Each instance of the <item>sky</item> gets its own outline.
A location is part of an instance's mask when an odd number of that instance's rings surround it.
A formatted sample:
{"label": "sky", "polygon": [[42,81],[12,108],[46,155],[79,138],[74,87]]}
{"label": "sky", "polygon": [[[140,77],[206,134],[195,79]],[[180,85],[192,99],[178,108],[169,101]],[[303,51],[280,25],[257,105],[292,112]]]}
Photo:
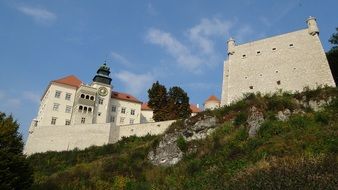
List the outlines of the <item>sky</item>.
{"label": "sky", "polygon": [[13,115],[20,125],[20,132],[26,140],[31,120],[37,115],[40,99],[50,81],[69,75],[75,75],[87,84],[91,83],[98,67],[106,61],[111,70],[112,85],[114,90],[131,94],[135,96],[142,101],[147,101],[147,91],[156,80],[168,87],[179,86],[187,92],[191,103],[202,104],[212,94],[221,97],[221,92],[223,61],[227,58],[226,51],[226,40],[232,37],[240,44],[284,33],[306,28],[305,20],[310,16],[316,16],[320,32],[320,36],[325,52],[332,48],[328,40],[338,26],[338,0],[286,0],[282,1],[260,0],[241,0],[235,1],[213,0],[173,0],[169,1],[133,0],[94,1],[88,0],[79,1],[63,0],[54,1],[36,0],[0,0],[0,111]]}

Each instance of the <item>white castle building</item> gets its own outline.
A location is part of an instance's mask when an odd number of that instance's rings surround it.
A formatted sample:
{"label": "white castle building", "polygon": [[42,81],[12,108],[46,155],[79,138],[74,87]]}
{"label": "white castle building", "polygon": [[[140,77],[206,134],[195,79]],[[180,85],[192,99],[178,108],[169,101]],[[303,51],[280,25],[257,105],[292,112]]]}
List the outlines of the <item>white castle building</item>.
{"label": "white castle building", "polygon": [[241,98],[246,93],[252,93],[256,92],[267,93],[274,92],[279,89],[290,91],[302,91],[304,87],[314,88],[320,85],[336,86],[335,85],[326,56],[319,38],[319,31],[315,17],[310,17],[306,20],[308,28],[248,43],[237,45],[234,39],[230,38],[227,43],[228,49],[227,51],[228,57],[224,62],[224,69],[222,91],[221,106],[226,105]]}
{"label": "white castle building", "polygon": [[72,75],[56,80],[50,82],[42,97],[37,117],[33,120],[29,129],[29,135],[23,151],[28,155],[36,152],[57,151],[70,150],[76,148],[82,149],[94,145],[101,145],[116,142],[122,138],[134,135],[139,136],[150,134],[154,135],[162,133],[174,121],[155,122],[152,118],[152,110],[142,107],[142,102],[129,94],[113,91],[113,86],[111,85],[110,68],[104,63],[98,70],[90,85],[85,84],[75,76]]}

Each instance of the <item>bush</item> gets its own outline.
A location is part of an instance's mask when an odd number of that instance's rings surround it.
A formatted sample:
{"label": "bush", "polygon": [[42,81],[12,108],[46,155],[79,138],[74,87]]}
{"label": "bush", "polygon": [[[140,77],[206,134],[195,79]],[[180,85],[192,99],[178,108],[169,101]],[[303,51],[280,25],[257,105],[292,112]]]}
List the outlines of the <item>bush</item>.
{"label": "bush", "polygon": [[179,147],[182,152],[186,152],[188,148],[188,145],[186,141],[182,135],[180,135],[177,140],[176,142],[178,147]]}

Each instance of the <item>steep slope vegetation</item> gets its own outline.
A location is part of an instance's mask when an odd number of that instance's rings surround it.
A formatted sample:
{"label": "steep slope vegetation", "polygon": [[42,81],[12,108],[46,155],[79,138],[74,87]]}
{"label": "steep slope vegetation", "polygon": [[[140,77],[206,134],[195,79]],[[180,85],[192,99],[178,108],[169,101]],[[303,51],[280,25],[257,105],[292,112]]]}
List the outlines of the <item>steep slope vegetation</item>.
{"label": "steep slope vegetation", "polygon": [[[202,140],[193,140],[188,142],[183,138],[177,139],[177,145],[184,154],[183,159],[175,165],[166,167],[152,165],[148,159],[148,153],[156,148],[163,136],[129,137],[115,144],[98,147],[92,147],[81,151],[77,150],[65,152],[51,152],[29,156],[30,162],[34,168],[35,178],[34,189],[337,189],[338,179],[338,111],[338,90],[334,88],[315,89],[296,94],[280,93],[266,96],[249,94],[242,100],[232,105],[217,110],[204,112],[186,121],[178,121],[172,125],[167,133],[187,127],[187,123],[192,125],[201,118],[208,116],[217,117],[217,122],[214,132]],[[264,120],[255,136],[249,137],[250,126],[247,121],[253,106],[264,115]]]}

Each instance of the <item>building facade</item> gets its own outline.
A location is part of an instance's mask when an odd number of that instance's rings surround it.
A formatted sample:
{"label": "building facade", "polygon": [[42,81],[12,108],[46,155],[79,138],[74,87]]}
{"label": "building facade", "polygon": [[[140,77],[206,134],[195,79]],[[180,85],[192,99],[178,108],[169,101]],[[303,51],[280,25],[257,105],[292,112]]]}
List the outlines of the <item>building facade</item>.
{"label": "building facade", "polygon": [[111,78],[109,77],[110,71],[109,67],[107,65],[103,64],[98,70],[90,85],[85,84],[74,75],[69,76],[56,80],[51,81],[42,97],[37,117],[33,121],[32,126],[69,125],[99,124],[110,123],[117,125],[136,124],[140,123],[142,102],[135,98],[134,96],[124,93],[112,91]]}
{"label": "building facade", "polygon": [[216,96],[212,95],[204,102],[204,110],[211,110],[216,109],[220,107],[220,103],[221,103],[220,101]]}
{"label": "building facade", "polygon": [[260,40],[239,45],[236,44],[234,39],[229,39],[227,43],[227,51],[228,57],[224,63],[224,67],[222,91],[221,105],[227,105],[243,97],[243,94],[259,92],[264,93],[269,93],[274,92],[279,89],[290,91],[301,91],[306,87],[315,88],[320,85],[324,85],[335,86],[335,84],[330,70],[326,56],[319,38],[319,31],[315,17],[310,17],[306,22],[308,28],[300,30]]}

